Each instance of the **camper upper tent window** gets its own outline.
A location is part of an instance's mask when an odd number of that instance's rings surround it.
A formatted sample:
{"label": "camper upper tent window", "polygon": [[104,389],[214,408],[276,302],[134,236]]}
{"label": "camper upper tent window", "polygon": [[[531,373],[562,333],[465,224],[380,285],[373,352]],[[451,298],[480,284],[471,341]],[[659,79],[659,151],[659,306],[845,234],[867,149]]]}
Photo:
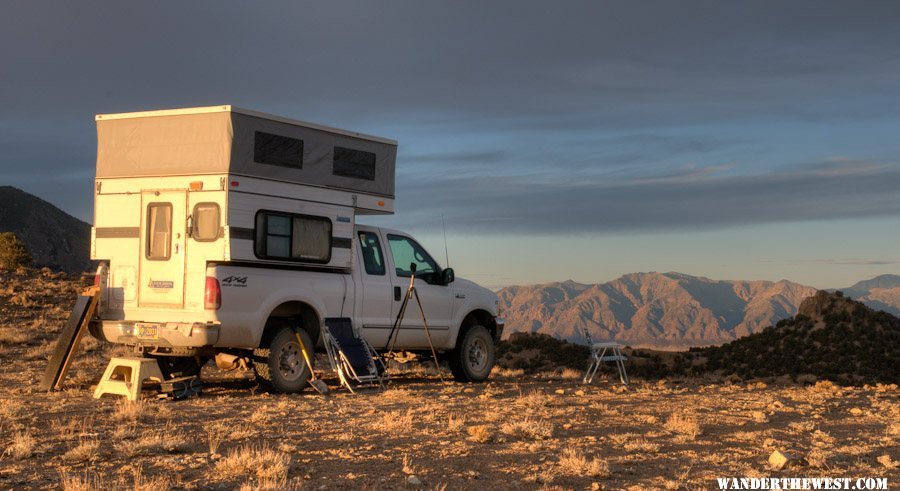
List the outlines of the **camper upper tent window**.
{"label": "camper upper tent window", "polygon": [[333,175],[375,181],[376,157],[374,153],[340,147],[334,147],[333,162]]}
{"label": "camper upper tent window", "polygon": [[254,139],[254,162],[296,168],[302,168],[303,145],[303,141],[298,139],[256,131]]}
{"label": "camper upper tent window", "polygon": [[172,212],[172,205],[168,203],[152,203],[148,205],[146,257],[151,260],[168,260],[171,254]]}

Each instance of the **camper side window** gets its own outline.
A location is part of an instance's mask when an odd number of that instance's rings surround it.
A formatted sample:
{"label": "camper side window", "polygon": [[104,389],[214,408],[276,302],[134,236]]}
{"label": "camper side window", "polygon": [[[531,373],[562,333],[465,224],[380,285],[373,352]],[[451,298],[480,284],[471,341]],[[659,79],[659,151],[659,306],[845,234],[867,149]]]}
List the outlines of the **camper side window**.
{"label": "camper side window", "polygon": [[192,215],[191,236],[194,240],[201,242],[210,242],[218,239],[220,226],[220,210],[218,204],[214,203],[199,203],[194,206]]}
{"label": "camper side window", "polygon": [[333,175],[375,181],[376,157],[374,153],[340,147],[334,147],[333,156]]}
{"label": "camper side window", "polygon": [[329,218],[261,211],[256,216],[256,237],[255,252],[259,258],[326,263],[330,261],[331,253],[332,224]]}
{"label": "camper side window", "polygon": [[254,162],[302,169],[303,145],[303,141],[298,139],[256,131],[254,135]]}
{"label": "camper side window", "polygon": [[172,215],[172,205],[169,203],[152,203],[148,205],[146,257],[151,260],[169,260],[171,253]]}

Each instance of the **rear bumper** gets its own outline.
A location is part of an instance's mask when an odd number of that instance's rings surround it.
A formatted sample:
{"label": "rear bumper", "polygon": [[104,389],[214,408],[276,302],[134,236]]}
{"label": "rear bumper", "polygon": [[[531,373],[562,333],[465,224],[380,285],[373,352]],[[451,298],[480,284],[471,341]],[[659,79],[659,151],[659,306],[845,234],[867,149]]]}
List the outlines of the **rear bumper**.
{"label": "rear bumper", "polygon": [[90,326],[91,334],[98,338],[109,342],[130,345],[165,347],[189,347],[193,348],[213,346],[218,342],[221,325],[215,323],[188,322],[184,323],[151,323],[156,326],[155,335],[148,334],[147,329],[142,329],[137,325],[142,323],[134,321],[93,321]]}

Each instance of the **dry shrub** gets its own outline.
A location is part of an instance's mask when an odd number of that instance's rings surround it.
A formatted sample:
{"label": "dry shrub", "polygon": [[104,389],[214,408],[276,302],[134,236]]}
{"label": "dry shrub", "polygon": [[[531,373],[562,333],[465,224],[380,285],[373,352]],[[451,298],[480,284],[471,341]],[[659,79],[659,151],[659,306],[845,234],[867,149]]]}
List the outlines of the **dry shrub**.
{"label": "dry shrub", "polygon": [[215,468],[219,476],[226,479],[241,477],[254,473],[260,482],[267,481],[272,482],[286,479],[290,468],[290,456],[275,450],[266,445],[261,446],[246,446],[230,451],[227,455],[217,462]]}
{"label": "dry shrub", "polygon": [[303,481],[297,477],[289,481],[285,479],[275,480],[262,480],[254,482],[248,482],[241,485],[239,489],[241,491],[298,491],[304,489]]}
{"label": "dry shrub", "polygon": [[129,457],[167,453],[175,453],[184,450],[188,445],[186,438],[180,434],[169,425],[161,431],[146,432],[134,440],[121,442],[118,447],[122,453]]}
{"label": "dry shrub", "polygon": [[170,489],[175,485],[170,479],[163,477],[146,478],[143,474],[140,468],[132,470],[133,478],[132,483],[128,483],[126,477],[120,477],[113,481],[108,482],[97,475],[86,471],[82,474],[78,475],[72,475],[65,471],[61,471],[60,476],[60,488],[64,491],[94,491],[100,489],[129,489],[135,491],[154,491]]}
{"label": "dry shrub", "polygon": [[492,378],[520,378],[524,376],[524,369],[514,369],[496,366],[495,366],[491,372]]}
{"label": "dry shrub", "polygon": [[467,428],[467,432],[469,436],[468,440],[478,443],[487,443],[493,440],[493,431],[489,425],[474,425]]}
{"label": "dry shrub", "polygon": [[609,466],[607,462],[596,458],[588,458],[574,449],[568,448],[561,453],[558,463],[561,469],[570,474],[587,477],[605,477],[609,475]]}
{"label": "dry shrub", "polygon": [[157,477],[152,477],[148,478],[144,476],[142,471],[139,467],[133,470],[133,482],[132,489],[135,491],[155,491],[171,489],[174,484],[171,480],[163,476]]}
{"label": "dry shrub", "polygon": [[693,440],[702,433],[700,422],[696,416],[683,412],[677,412],[670,415],[665,424],[665,428],[671,432],[681,435],[688,439]]}
{"label": "dry shrub", "polygon": [[659,445],[648,441],[644,439],[637,439],[628,441],[623,444],[623,448],[627,451],[633,453],[657,453],[661,449]]}
{"label": "dry shrub", "polygon": [[86,471],[80,475],[72,475],[63,470],[60,475],[60,488],[64,491],[94,491],[100,489],[109,489],[98,476],[90,474]]}
{"label": "dry shrub", "polygon": [[419,469],[413,465],[412,460],[408,454],[404,454],[402,460],[402,467],[401,469],[404,474],[409,475],[414,475],[418,473]]}
{"label": "dry shrub", "polygon": [[216,454],[226,434],[226,427],[222,424],[214,424],[206,427],[205,429],[207,436],[208,449],[210,454]]}
{"label": "dry shrub", "polygon": [[37,442],[29,432],[19,431],[14,434],[12,442],[9,444],[4,452],[4,455],[8,455],[15,460],[25,459],[32,456],[37,447]]}
{"label": "dry shrub", "polygon": [[533,390],[521,395],[512,402],[515,404],[525,406],[526,408],[539,409],[546,407],[550,403],[551,397],[548,395],[538,390]]}
{"label": "dry shrub", "polygon": [[6,345],[21,344],[26,342],[32,338],[27,332],[20,329],[6,328],[0,328],[0,345]]}
{"label": "dry shrub", "polygon": [[414,418],[412,411],[408,410],[405,413],[400,411],[389,411],[384,413],[379,424],[375,424],[377,428],[387,432],[407,432],[412,431]]}
{"label": "dry shrub", "polygon": [[528,438],[538,440],[551,438],[553,433],[553,424],[544,420],[537,420],[525,417],[525,419],[510,421],[502,424],[500,428],[501,432],[519,438]]}
{"label": "dry shrub", "polygon": [[100,442],[96,440],[84,440],[61,456],[64,460],[71,463],[86,462],[92,460],[97,457],[100,446]]}
{"label": "dry shrub", "polygon": [[886,426],[886,432],[888,436],[895,437],[900,436],[900,423],[896,422],[893,422]]}
{"label": "dry shrub", "polygon": [[578,380],[582,379],[584,375],[581,371],[570,368],[564,368],[559,375],[560,378],[570,380]]}
{"label": "dry shrub", "polygon": [[125,399],[119,399],[117,402],[112,416],[115,421],[124,422],[138,422],[144,414],[146,409],[144,404],[141,400],[135,401],[129,401]]}
{"label": "dry shrub", "polygon": [[466,418],[462,415],[450,414],[448,418],[448,423],[447,427],[448,431],[454,433],[459,431],[466,422]]}

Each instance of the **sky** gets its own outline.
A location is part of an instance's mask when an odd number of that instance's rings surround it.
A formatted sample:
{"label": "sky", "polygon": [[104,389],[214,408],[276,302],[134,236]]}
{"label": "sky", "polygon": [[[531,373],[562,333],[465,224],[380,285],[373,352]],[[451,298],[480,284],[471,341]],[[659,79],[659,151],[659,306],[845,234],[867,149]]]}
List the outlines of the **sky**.
{"label": "sky", "polygon": [[879,274],[900,272],[900,2],[604,2],[227,2],[0,2],[0,182],[24,189],[90,223],[96,142],[93,114],[180,107],[228,104],[398,140],[396,215],[359,220],[413,232],[442,264],[446,256],[458,274],[490,287],[567,280],[595,283],[638,271],[675,271],[718,279],[787,279],[822,288],[844,287]]}

